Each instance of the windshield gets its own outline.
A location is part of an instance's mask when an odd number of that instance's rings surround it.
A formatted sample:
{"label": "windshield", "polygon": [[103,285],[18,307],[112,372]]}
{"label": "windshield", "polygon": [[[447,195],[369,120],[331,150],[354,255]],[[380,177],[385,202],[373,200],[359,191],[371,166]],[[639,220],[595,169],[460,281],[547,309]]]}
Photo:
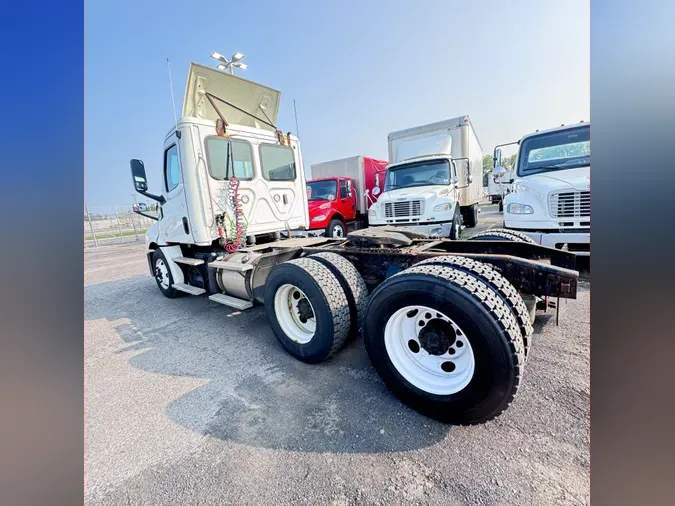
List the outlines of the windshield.
{"label": "windshield", "polygon": [[326,200],[334,200],[336,197],[336,180],[327,180],[325,181],[316,181],[307,183],[308,201]]}
{"label": "windshield", "polygon": [[447,185],[450,181],[450,163],[446,160],[436,160],[434,161],[413,163],[387,170],[384,190],[385,192],[396,189],[409,187],[431,185]]}
{"label": "windshield", "polygon": [[566,169],[590,165],[590,125],[559,132],[554,132],[528,138],[523,142],[518,159],[518,176],[525,176],[543,172]]}

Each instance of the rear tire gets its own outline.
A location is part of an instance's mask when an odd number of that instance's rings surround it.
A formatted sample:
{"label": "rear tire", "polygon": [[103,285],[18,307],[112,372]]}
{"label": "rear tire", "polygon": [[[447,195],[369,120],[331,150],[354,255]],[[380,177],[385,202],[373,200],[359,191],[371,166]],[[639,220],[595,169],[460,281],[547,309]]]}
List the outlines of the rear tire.
{"label": "rear tire", "polygon": [[357,337],[362,329],[368,302],[368,289],[362,277],[353,264],[343,257],[335,253],[328,252],[313,254],[308,258],[316,260],[328,268],[337,279],[346,295],[350,311],[351,323],[349,337]]}
{"label": "rear tire", "polygon": [[272,269],[265,283],[264,302],[268,321],[278,341],[294,357],[304,362],[315,363],[324,360],[337,351],[343,346],[349,334],[351,322],[349,305],[345,293],[335,275],[324,265],[318,261],[310,258],[302,258],[280,263]]}
{"label": "rear tire", "polygon": [[[371,295],[364,330],[364,339],[367,352],[376,370],[386,385],[406,404],[425,415],[446,423],[459,424],[479,424],[499,416],[514,399],[520,384],[524,359],[522,337],[515,317],[501,297],[488,285],[474,276],[460,270],[440,265],[416,265],[385,280]],[[390,336],[395,324],[403,319],[401,327],[410,323],[402,316],[419,319],[447,317],[462,330],[461,334],[455,331],[455,340],[463,335],[468,344],[463,347],[471,350],[474,360],[474,368],[467,384],[455,384],[456,389],[443,388],[452,384],[454,372],[463,370],[443,366],[428,375],[431,387],[427,388],[424,381],[417,380],[415,364],[417,359],[422,365],[417,367],[422,370],[429,368],[426,364],[445,359],[439,352],[447,341],[432,333],[417,336],[419,343],[414,346],[414,331],[401,334],[410,337],[409,367],[401,367],[400,363],[405,354],[396,353]],[[430,308],[429,314],[420,315],[412,311],[400,313],[412,304]],[[399,365],[395,366],[392,357]]]}
{"label": "rear tire", "polygon": [[342,238],[346,237],[346,229],[344,224],[341,220],[337,219],[332,219],[326,229],[325,234],[326,237],[338,238]]}
{"label": "rear tire", "polygon": [[475,234],[468,239],[471,240],[508,240],[518,242],[525,242],[533,244],[538,244],[532,238],[520,232],[501,228],[496,228],[494,229],[489,229]]}
{"label": "rear tire", "polygon": [[169,298],[176,298],[182,296],[183,292],[173,289],[174,280],[167,260],[159,248],[153,254],[153,273],[158,287],[163,295]]}
{"label": "rear tire", "polygon": [[533,332],[531,313],[522,297],[511,283],[496,269],[490,265],[467,257],[453,256],[448,255],[430,258],[414,265],[445,265],[468,273],[476,277],[491,287],[507,305],[517,319],[523,341],[525,360],[527,359],[532,342]]}

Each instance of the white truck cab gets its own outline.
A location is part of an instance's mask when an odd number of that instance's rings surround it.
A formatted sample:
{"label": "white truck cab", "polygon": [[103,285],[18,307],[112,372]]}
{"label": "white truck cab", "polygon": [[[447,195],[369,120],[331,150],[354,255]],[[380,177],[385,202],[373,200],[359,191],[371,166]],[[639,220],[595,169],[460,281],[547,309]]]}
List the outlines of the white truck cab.
{"label": "white truck cab", "polygon": [[[528,134],[518,141],[519,148],[515,166],[515,179],[511,191],[504,199],[504,228],[524,232],[538,243],[545,246],[566,249],[579,255],[590,256],[590,123],[581,123]],[[495,167],[499,167],[501,157],[500,150],[496,148],[494,156]]]}
{"label": "white truck cab", "polygon": [[391,133],[388,137],[390,163],[387,167],[382,192],[369,210],[368,221],[370,226],[387,225],[413,227],[421,230],[433,237],[448,237],[458,240],[462,225],[474,228],[478,220],[478,205],[482,191],[482,180],[480,176],[482,160],[482,150],[468,116],[461,116],[453,119]]}
{"label": "white truck cab", "polygon": [[275,127],[280,98],[278,91],[230,74],[196,64],[191,62],[181,117],[165,138],[163,147],[161,192],[157,195],[149,194],[143,161],[132,160],[132,173],[137,191],[160,202],[160,219],[146,232],[146,242],[150,248],[177,245],[211,246],[215,242],[255,242],[255,237],[277,234],[281,231],[308,228],[308,217],[304,170],[298,138],[289,134],[284,136]]}

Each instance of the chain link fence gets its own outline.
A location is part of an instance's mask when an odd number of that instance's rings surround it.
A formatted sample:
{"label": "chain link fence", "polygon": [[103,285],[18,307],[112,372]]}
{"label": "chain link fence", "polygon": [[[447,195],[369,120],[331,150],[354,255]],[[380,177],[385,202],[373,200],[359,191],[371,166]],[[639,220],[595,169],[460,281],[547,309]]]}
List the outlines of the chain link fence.
{"label": "chain link fence", "polygon": [[155,222],[151,219],[133,212],[131,206],[98,206],[94,207],[86,207],[84,213],[84,248],[96,248],[100,246],[133,242],[143,242],[146,230]]}

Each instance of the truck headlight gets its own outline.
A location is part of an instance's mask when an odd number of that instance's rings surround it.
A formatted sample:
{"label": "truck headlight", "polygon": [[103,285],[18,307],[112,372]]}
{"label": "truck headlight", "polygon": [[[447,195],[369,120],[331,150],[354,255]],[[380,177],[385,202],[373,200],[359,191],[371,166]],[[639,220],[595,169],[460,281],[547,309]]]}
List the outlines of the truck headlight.
{"label": "truck headlight", "polygon": [[452,204],[450,203],[444,203],[446,204],[441,204],[434,207],[433,210],[435,212],[441,212],[450,210],[452,208]]}
{"label": "truck headlight", "polygon": [[376,211],[372,206],[368,211],[368,216],[369,218],[373,217],[372,218],[376,217]]}
{"label": "truck headlight", "polygon": [[318,215],[313,218],[312,217],[312,221],[322,221],[326,219],[326,215]]}
{"label": "truck headlight", "polygon": [[531,206],[517,203],[510,203],[507,207],[507,213],[512,214],[533,214],[533,209]]}

